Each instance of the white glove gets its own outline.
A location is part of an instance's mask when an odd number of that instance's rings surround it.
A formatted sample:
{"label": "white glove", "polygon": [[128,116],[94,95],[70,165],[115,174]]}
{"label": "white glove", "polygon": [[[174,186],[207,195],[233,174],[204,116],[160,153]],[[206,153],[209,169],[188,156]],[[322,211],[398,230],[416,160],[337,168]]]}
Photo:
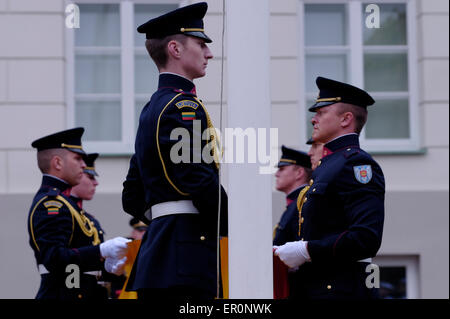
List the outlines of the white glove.
{"label": "white glove", "polygon": [[307,248],[307,242],[303,241],[296,241],[294,242],[289,242],[281,246],[274,246],[275,251],[275,255],[277,255],[280,259],[284,263],[290,268],[296,268],[308,261],[310,261],[310,257]]}
{"label": "white glove", "polygon": [[131,241],[131,240],[121,237],[117,237],[106,241],[105,242],[100,244],[100,252],[102,257],[105,258],[111,257],[109,258],[119,259],[123,258],[126,254],[128,248],[127,243]]}
{"label": "white glove", "polygon": [[124,272],[124,266],[127,259],[127,257],[123,257],[122,259],[106,258],[105,263],[105,270],[110,273],[112,273],[119,276],[123,274]]}

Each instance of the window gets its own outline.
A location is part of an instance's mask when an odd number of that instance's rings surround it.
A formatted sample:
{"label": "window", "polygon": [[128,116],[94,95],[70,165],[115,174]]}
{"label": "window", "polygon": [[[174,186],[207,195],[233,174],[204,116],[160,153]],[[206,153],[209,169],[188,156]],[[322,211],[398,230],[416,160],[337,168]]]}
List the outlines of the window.
{"label": "window", "polygon": [[145,35],[137,33],[136,27],[148,20],[178,7],[178,1],[146,1],[142,3],[125,1],[84,0],[76,2],[80,10],[80,28],[67,30],[68,73],[68,116],[69,126],[85,126],[84,143],[86,150],[110,154],[128,154],[134,152],[134,142],[140,112],[158,86],[158,71],[145,49]]}
{"label": "window", "polygon": [[[317,76],[323,76],[352,84],[365,89],[375,98],[376,105],[368,107],[369,118],[361,135],[361,144],[369,151],[413,151],[419,149],[418,108],[416,82],[416,64],[414,20],[415,16],[414,1],[328,1],[324,4],[317,1],[301,1],[299,20],[303,22],[300,36],[301,50],[300,56],[303,85],[301,92],[305,99],[300,102],[304,110],[302,122],[306,124],[304,140],[311,136],[312,128],[310,121],[314,114],[307,110],[313,104],[318,92],[315,80]],[[369,28],[366,24],[374,11],[365,9],[371,4],[377,4],[380,15],[380,28]]]}
{"label": "window", "polygon": [[378,256],[373,259],[373,263],[379,266],[380,272],[380,287],[379,292],[382,299],[419,299],[419,277],[418,262],[419,260],[417,256]]}

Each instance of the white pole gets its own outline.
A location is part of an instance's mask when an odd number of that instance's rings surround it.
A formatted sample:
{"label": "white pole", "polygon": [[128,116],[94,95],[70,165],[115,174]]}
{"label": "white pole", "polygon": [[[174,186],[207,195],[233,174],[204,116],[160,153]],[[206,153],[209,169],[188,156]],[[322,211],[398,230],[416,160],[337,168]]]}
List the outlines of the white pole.
{"label": "white pole", "polygon": [[[260,174],[260,167],[269,165],[260,163],[258,153],[260,145],[256,144],[256,148],[246,144],[244,163],[236,163],[238,149],[235,141],[233,151],[235,160],[228,165],[229,225],[229,278],[230,298],[273,298],[272,267],[272,209],[271,174]],[[269,6],[269,0],[226,0],[226,18],[228,93],[228,128],[241,128],[245,130],[249,128],[256,133],[256,140],[263,138],[257,128],[265,128],[266,154],[270,153],[269,140],[271,107],[270,102]],[[256,163],[249,163],[248,149],[256,152]],[[225,141],[228,146],[229,141]]]}

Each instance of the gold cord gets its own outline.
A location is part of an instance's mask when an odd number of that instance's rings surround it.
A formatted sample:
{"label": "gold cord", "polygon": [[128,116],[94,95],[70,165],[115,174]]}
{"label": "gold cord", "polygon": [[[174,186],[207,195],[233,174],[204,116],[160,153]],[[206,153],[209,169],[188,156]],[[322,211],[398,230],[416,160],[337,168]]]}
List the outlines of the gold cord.
{"label": "gold cord", "polygon": [[100,244],[100,241],[98,231],[93,222],[85,215],[83,209],[80,214],[66,199],[59,195],[58,194],[57,199],[63,202],[69,209],[72,215],[73,216],[74,216],[78,223],[83,233],[88,237],[93,237],[92,245],[96,245]]}
{"label": "gold cord", "polygon": [[219,154],[223,155],[223,151],[221,148],[220,140],[216,130],[212,122],[209,114],[207,110],[201,101],[197,98],[195,98],[200,104],[205,112],[207,121],[207,125],[209,130],[210,136],[210,142],[214,142],[212,150],[212,152],[214,160],[217,170],[221,169],[220,168],[220,159]]}
{"label": "gold cord", "polygon": [[299,225],[298,236],[300,236],[301,230],[302,218],[301,213],[302,215],[302,208],[305,201],[305,195],[309,189],[311,187],[309,186],[305,186],[300,193],[297,200],[297,207],[299,214]]}

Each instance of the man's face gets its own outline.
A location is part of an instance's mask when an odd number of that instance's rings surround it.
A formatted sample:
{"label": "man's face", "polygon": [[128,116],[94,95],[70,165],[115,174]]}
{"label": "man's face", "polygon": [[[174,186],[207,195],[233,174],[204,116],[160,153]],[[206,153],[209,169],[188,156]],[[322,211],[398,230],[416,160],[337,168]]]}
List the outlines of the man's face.
{"label": "man's face", "polygon": [[142,240],[142,239],[144,235],[146,230],[134,229],[133,227],[133,229],[130,236],[132,238],[135,240]]}
{"label": "man's face", "polygon": [[289,165],[287,166],[283,166],[278,169],[275,175],[276,177],[276,189],[287,194],[289,194],[295,187],[298,180],[298,173],[299,167],[295,165]]}
{"label": "man's face", "polygon": [[314,142],[311,146],[310,150],[308,152],[309,157],[310,155],[310,159],[312,166],[312,168],[313,170],[317,168],[318,164],[321,159],[323,154],[323,149],[324,145],[325,144],[321,143]]}
{"label": "man's face", "polygon": [[84,173],[81,179],[80,183],[72,188],[72,194],[83,200],[91,200],[93,197],[95,193],[98,182],[94,176],[90,174]]}
{"label": "man's face", "polygon": [[213,56],[205,41],[199,38],[188,36],[184,44],[182,45],[183,49],[180,60],[183,69],[187,77],[191,79],[191,80],[205,76],[208,62]]}
{"label": "man's face", "polygon": [[341,129],[340,123],[341,121],[341,117],[338,113],[339,107],[338,103],[337,103],[317,109],[315,114],[311,121],[313,128],[312,138],[316,142],[322,143],[326,143],[335,138],[339,136]]}
{"label": "man's face", "polygon": [[61,171],[63,176],[62,179],[63,179],[72,186],[79,184],[84,174],[84,169],[86,165],[81,155],[80,154],[69,151],[66,150],[64,155],[62,156],[61,161],[62,166]]}

